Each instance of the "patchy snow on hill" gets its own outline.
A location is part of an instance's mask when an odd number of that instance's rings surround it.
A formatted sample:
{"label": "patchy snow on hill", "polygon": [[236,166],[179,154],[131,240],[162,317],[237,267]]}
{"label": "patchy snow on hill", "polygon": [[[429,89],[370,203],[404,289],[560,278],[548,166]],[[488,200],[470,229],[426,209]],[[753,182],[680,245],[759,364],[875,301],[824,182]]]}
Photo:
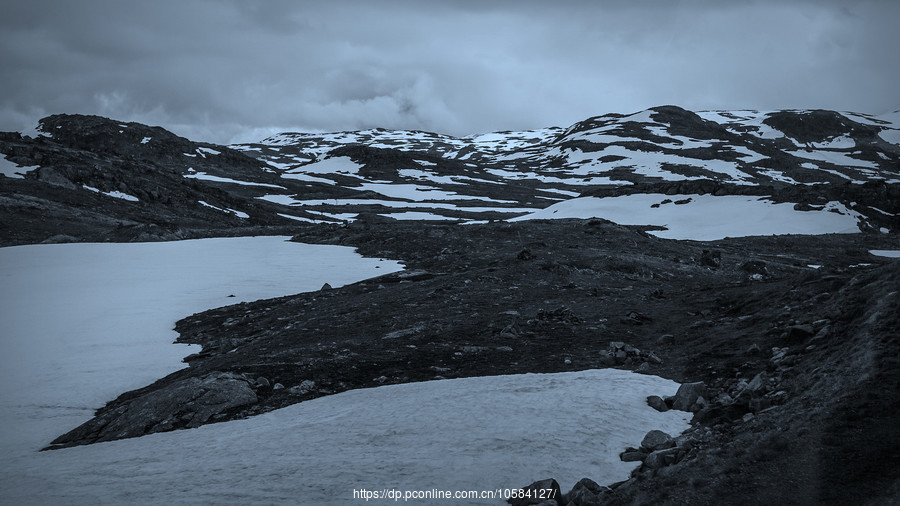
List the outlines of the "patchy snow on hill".
{"label": "patchy snow on hill", "polygon": [[[858,233],[857,219],[860,215],[839,203],[831,202],[817,211],[796,211],[791,203],[775,203],[759,197],[741,196],[636,194],[608,198],[585,197],[563,201],[536,212],[509,220],[516,221],[529,219],[602,218],[624,225],[647,225],[664,226],[666,230],[648,232],[659,237],[673,239],[716,240],[728,237],[764,235],[847,233]],[[674,203],[691,199],[684,204]]]}

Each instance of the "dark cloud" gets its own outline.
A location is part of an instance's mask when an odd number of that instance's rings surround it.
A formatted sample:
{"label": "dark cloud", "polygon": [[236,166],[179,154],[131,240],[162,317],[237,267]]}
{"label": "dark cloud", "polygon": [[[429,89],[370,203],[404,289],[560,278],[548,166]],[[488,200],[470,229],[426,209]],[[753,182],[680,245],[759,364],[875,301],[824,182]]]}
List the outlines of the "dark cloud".
{"label": "dark cloud", "polygon": [[900,42],[894,23],[900,18],[900,3],[887,1],[849,2],[827,1],[786,2],[768,1],[458,2],[340,1],[330,2],[181,0],[150,2],[33,0],[29,2],[6,2],[0,24],[0,130],[23,129],[42,115],[60,112],[88,113],[161,125],[189,137],[220,142],[255,139],[285,129],[338,130],[377,127],[422,129],[457,134],[569,124],[596,114],[634,111],[660,104],[676,104],[688,108],[824,108],[879,113],[900,107],[894,88],[900,76],[900,65],[893,52]]}

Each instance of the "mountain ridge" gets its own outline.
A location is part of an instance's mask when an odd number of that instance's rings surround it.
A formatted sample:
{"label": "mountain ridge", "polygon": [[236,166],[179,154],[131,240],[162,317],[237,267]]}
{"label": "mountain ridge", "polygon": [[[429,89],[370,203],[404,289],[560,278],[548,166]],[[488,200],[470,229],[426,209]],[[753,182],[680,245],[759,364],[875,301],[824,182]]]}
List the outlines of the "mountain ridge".
{"label": "mountain ridge", "polygon": [[[503,131],[458,138],[429,132],[379,129],[331,133],[284,133],[253,143],[225,146],[191,141],[160,128],[84,115],[53,115],[43,119],[31,137],[12,132],[0,134],[0,151],[4,156],[2,213],[12,222],[30,217],[29,226],[11,226],[2,233],[2,244],[37,242],[64,236],[84,239],[111,236],[143,240],[204,235],[204,230],[294,226],[300,223],[345,222],[366,214],[385,219],[421,219],[478,222],[510,219],[579,195],[616,195],[654,192],[777,195],[802,207],[836,199],[862,216],[861,229],[899,230],[895,190],[900,182],[900,124],[869,115],[818,110],[693,112],[674,106],[662,106],[635,113],[595,116],[563,128],[555,127],[519,132]],[[887,191],[859,192],[865,185],[885,187]],[[34,213],[34,202],[41,202],[43,213]]]}

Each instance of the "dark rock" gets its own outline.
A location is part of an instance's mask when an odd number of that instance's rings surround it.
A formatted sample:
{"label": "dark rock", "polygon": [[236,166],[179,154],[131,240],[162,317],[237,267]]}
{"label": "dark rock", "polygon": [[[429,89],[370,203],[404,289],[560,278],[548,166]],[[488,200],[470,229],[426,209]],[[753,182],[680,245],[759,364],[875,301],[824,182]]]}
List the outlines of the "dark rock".
{"label": "dark rock", "polygon": [[652,430],[646,434],[641,443],[641,448],[652,451],[670,448],[675,445],[673,438],[664,432],[657,430]]}
{"label": "dark rock", "polygon": [[659,450],[651,452],[644,461],[644,466],[649,469],[658,469],[664,466],[670,465],[677,462],[679,454],[683,452],[682,448],[675,447]]}
{"label": "dark rock", "polygon": [[511,498],[506,501],[513,506],[525,506],[543,504],[549,500],[551,504],[559,504],[559,500],[562,496],[559,485],[556,480],[551,478],[537,481],[521,489],[525,492],[526,497]]}
{"label": "dark rock", "polygon": [[328,291],[333,289],[331,285],[328,283],[324,283],[320,290],[323,291]]}
{"label": "dark rock", "polygon": [[747,261],[741,265],[741,270],[750,274],[768,275],[767,267],[765,262],[759,261],[753,260],[755,261]]}
{"label": "dark rock", "polygon": [[580,480],[566,496],[568,506],[600,506],[602,503],[602,496],[611,492],[609,488],[601,486],[589,478],[584,478]]}
{"label": "dark rock", "polygon": [[256,385],[261,388],[265,388],[270,386],[271,384],[267,378],[263,377],[258,377],[256,380]]}
{"label": "dark rock", "polygon": [[755,343],[748,348],[747,353],[751,355],[755,355],[759,354],[761,350],[759,346]]}
{"label": "dark rock", "polygon": [[651,407],[661,412],[665,412],[669,410],[669,406],[667,406],[665,402],[661,397],[653,395],[647,397],[647,404]]}
{"label": "dark rock", "polygon": [[676,393],[671,409],[675,409],[683,411],[690,411],[690,408],[696,403],[698,398],[706,394],[706,385],[702,382],[696,382],[692,383],[685,383],[681,385]]}
{"label": "dark rock", "polygon": [[786,329],[786,337],[789,341],[797,343],[802,342],[815,334],[814,327],[810,324],[804,324],[802,325],[795,325],[791,326]]}
{"label": "dark rock", "polygon": [[700,260],[700,264],[706,266],[714,268],[719,268],[721,265],[721,251],[717,250],[703,250],[701,254]]}
{"label": "dark rock", "polygon": [[620,459],[624,462],[628,462],[643,461],[646,457],[647,453],[638,451],[634,452],[622,452],[620,455]]}
{"label": "dark rock", "polygon": [[642,362],[635,370],[637,372],[645,373],[650,371],[650,367],[649,363],[645,362]]}
{"label": "dark rock", "polygon": [[744,389],[752,393],[757,394],[763,391],[768,384],[769,378],[765,371],[759,373],[749,382]]}

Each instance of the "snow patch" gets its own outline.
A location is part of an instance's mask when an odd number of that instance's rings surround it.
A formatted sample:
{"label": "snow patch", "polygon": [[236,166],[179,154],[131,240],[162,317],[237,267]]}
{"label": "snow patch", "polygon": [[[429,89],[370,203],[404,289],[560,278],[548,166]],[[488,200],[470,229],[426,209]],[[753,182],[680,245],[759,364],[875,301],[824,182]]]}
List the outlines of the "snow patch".
{"label": "snow patch", "polygon": [[890,258],[900,258],[900,250],[869,250],[869,253],[873,255],[878,256]]}
{"label": "snow patch", "polygon": [[0,174],[9,178],[24,179],[24,174],[28,172],[39,168],[39,166],[20,166],[15,163],[10,161],[5,156],[0,159]]}
{"label": "snow patch", "polygon": [[[846,233],[859,233],[857,222],[859,214],[836,202],[829,202],[824,209],[815,211],[795,211],[792,203],[774,203],[763,198],[741,196],[636,194],[626,196],[602,198],[590,197],[577,198],[554,204],[542,210],[509,220],[516,221],[529,219],[602,218],[624,225],[651,225],[667,227],[662,231],[648,231],[651,235],[670,239],[716,240],[728,237],[763,235]],[[664,200],[676,201],[690,199],[689,203],[678,205],[672,203],[662,204]]]}
{"label": "snow patch", "polygon": [[[518,489],[540,477],[555,477],[565,491],[586,475],[604,484],[624,480],[640,463],[623,463],[617,455],[627,446],[637,446],[648,431],[658,429],[674,436],[689,428],[690,413],[675,411],[660,413],[645,404],[648,395],[674,395],[679,384],[662,378],[611,369],[548,374],[527,374],[442,380],[355,390],[303,402],[249,419],[209,425],[192,430],[153,434],[140,438],[39,453],[7,462],[4,483],[5,497],[9,502],[76,503],[208,503],[251,504],[294,503],[359,505],[353,489],[450,490]],[[465,504],[501,504],[503,499],[472,500]]]}

